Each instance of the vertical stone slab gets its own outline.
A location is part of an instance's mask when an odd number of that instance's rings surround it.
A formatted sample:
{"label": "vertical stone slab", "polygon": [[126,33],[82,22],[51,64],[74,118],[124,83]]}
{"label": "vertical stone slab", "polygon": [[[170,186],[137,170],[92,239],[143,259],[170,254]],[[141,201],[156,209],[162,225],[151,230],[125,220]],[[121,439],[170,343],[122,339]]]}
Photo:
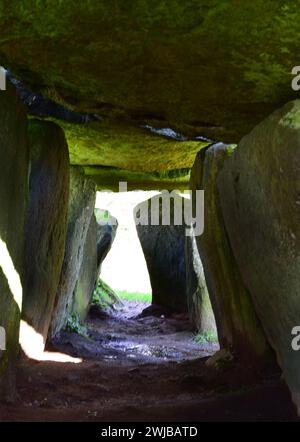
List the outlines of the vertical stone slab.
{"label": "vertical stone slab", "polygon": [[45,344],[49,328],[57,290],[59,282],[64,254],[67,222],[69,187],[69,159],[68,148],[63,131],[56,123],[38,120],[30,120],[29,125],[30,171],[29,192],[29,201],[27,213],[25,249],[25,258],[26,270],[24,278],[24,289],[22,318],[37,333],[42,336]]}
{"label": "vertical stone slab", "polygon": [[[174,202],[176,201],[182,206],[183,198],[177,195],[173,195],[170,200],[170,225],[163,225],[161,221],[163,206],[161,198],[161,193],[137,205],[134,210],[137,218],[144,214],[148,219],[148,225],[144,225],[136,224],[137,232],[144,254],[149,273],[152,290],[152,303],[181,312],[187,312],[186,285],[185,241],[185,225],[175,225],[174,220]],[[157,205],[160,219],[158,225],[151,225],[151,205]]]}
{"label": "vertical stone slab", "polygon": [[97,279],[99,278],[101,271],[101,267],[102,263],[110,250],[116,235],[116,233],[118,226],[118,222],[116,218],[111,215],[108,211],[97,208],[95,209],[95,213],[97,225]]}
{"label": "vertical stone slab", "polygon": [[264,364],[269,358],[270,349],[258,318],[254,309],[253,303],[249,293],[243,282],[228,239],[223,218],[217,184],[217,178],[224,165],[232,153],[233,147],[219,143],[199,152],[194,163],[191,176],[191,190],[204,189],[205,193],[205,222],[204,233],[197,237],[197,243],[204,269],[208,289],[217,325],[220,347],[230,349],[239,360],[255,365]]}
{"label": "vertical stone slab", "polygon": [[73,304],[73,295],[79,275],[83,257],[84,247],[88,230],[95,205],[96,190],[94,182],[84,176],[83,168],[73,166],[70,170],[70,186],[68,216],[68,224],[63,264],[52,318],[49,338],[53,337],[65,326]]}
{"label": "vertical stone slab", "polygon": [[217,334],[216,324],[205,279],[204,271],[197,245],[195,236],[186,236],[186,247],[185,251],[186,261],[186,284],[188,313],[192,323],[199,332],[208,332],[216,336]]}
{"label": "vertical stone slab", "polygon": [[82,262],[78,278],[74,292],[73,301],[72,313],[79,316],[81,322],[83,322],[86,318],[91,300],[97,277],[97,222],[94,214],[93,213],[90,223],[85,242]]}
{"label": "vertical stone slab", "polygon": [[99,209],[95,209],[91,219],[85,242],[82,262],[73,297],[73,302],[72,313],[79,317],[80,321],[83,322],[86,318],[94,289],[101,272],[101,265],[111,247],[114,240],[118,223],[116,219],[107,211]]}
{"label": "vertical stone slab", "polygon": [[294,327],[300,326],[300,100],[289,103],[274,113],[253,129],[251,133],[243,138],[232,157],[225,164],[218,183],[225,223],[231,245],[242,276],[255,304],[256,309],[269,340],[275,350],[285,378],[300,413],[300,351],[292,347],[292,340],[297,337],[292,334]]}
{"label": "vertical stone slab", "polygon": [[25,110],[13,86],[7,80],[7,89],[0,92],[0,149],[2,166],[0,176],[0,326],[6,330],[6,351],[0,350],[0,399],[13,399],[15,392],[15,368],[19,345],[18,346],[21,305],[22,307],[22,285],[21,280],[23,276],[24,258],[24,230],[28,188],[28,165],[27,120]]}

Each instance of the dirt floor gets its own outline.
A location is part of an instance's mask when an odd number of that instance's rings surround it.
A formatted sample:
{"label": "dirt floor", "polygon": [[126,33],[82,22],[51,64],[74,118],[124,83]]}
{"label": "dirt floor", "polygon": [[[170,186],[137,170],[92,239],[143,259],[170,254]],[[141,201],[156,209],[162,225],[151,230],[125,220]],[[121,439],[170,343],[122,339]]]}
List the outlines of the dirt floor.
{"label": "dirt floor", "polygon": [[83,358],[80,364],[48,362],[38,362],[22,358],[18,374],[18,386],[19,398],[15,404],[0,404],[0,421],[7,421],[191,421],[289,421],[297,419],[287,388],[280,379],[280,373],[256,373],[235,364],[219,372],[207,366],[206,361],[218,348],[217,344],[197,344],[193,338],[193,332],[186,318],[181,315],[162,315],[160,311],[150,310],[148,314],[138,315],[143,305],[138,303],[127,302],[123,311],[100,312],[96,307],[92,309],[87,325],[88,337],[72,333],[63,333],[54,345],[53,350]]}

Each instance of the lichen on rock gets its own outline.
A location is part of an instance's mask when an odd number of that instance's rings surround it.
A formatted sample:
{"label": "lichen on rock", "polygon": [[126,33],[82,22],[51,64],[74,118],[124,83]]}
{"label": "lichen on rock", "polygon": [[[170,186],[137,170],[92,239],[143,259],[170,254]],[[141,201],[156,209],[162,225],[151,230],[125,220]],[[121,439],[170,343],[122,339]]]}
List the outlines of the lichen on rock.
{"label": "lichen on rock", "polygon": [[1,123],[0,136],[0,143],[1,159],[3,167],[0,176],[0,326],[5,329],[5,351],[0,350],[0,400],[14,400],[16,392],[16,367],[19,348],[18,342],[23,291],[24,261],[24,241],[25,235],[24,228],[25,224],[28,190],[29,156],[27,138],[27,122],[25,110],[13,86],[8,83],[6,91],[0,91],[0,119]]}
{"label": "lichen on rock", "polygon": [[[218,143],[199,153],[196,158],[191,175],[191,190],[203,189],[205,193],[204,217],[205,221],[204,233],[196,238],[197,243],[204,270],[207,285],[217,325],[220,347],[230,349],[238,360],[262,367],[269,360],[271,353],[269,345],[265,337],[262,327],[254,309],[251,297],[243,281],[231,248],[223,218],[220,196],[217,186],[218,176],[234,150],[234,146]],[[193,193],[193,205],[195,205],[194,192]]]}
{"label": "lichen on rock", "polygon": [[233,155],[226,163],[220,175],[218,185],[227,232],[239,270],[250,294],[269,341],[275,350],[286,381],[289,386],[299,412],[300,408],[300,364],[299,353],[292,348],[292,329],[299,324],[300,313],[299,306],[300,275],[299,271],[300,239],[299,223],[300,211],[299,195],[300,189],[299,173],[300,169],[299,123],[300,115],[300,100],[289,103],[275,112],[253,129],[253,131],[242,139]]}
{"label": "lichen on rock", "polygon": [[26,224],[25,255],[24,293],[22,311],[22,318],[29,325],[34,328],[35,332],[41,334],[45,343],[47,337],[63,262],[67,224],[67,217],[69,193],[69,160],[68,147],[62,129],[54,123],[40,120],[30,120],[28,129],[29,133],[30,164],[29,195]]}
{"label": "lichen on rock", "polygon": [[57,290],[54,310],[53,311],[51,325],[49,335],[52,338],[63,329],[65,325],[73,304],[73,294],[79,274],[82,263],[84,247],[88,230],[95,205],[95,186],[93,182],[84,176],[82,168],[73,166],[70,170],[70,188],[68,214],[68,223],[64,257],[59,285]]}

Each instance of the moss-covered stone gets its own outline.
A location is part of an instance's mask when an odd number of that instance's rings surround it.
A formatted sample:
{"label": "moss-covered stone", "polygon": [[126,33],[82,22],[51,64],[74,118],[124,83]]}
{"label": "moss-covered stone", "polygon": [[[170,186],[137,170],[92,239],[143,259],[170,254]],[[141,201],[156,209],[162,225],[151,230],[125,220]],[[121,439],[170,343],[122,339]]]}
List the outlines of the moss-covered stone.
{"label": "moss-covered stone", "polygon": [[174,169],[182,169],[191,167],[196,154],[202,147],[207,146],[208,142],[192,141],[181,141],[152,133],[144,128],[140,127],[120,121],[114,121],[106,119],[102,121],[96,121],[83,124],[74,124],[63,121],[59,121],[60,126],[64,129],[70,150],[70,161],[72,165],[91,166],[113,166],[120,169],[127,169],[130,171],[142,173],[142,172],[167,171]]}
{"label": "moss-covered stone", "polygon": [[72,313],[79,317],[81,322],[85,320],[87,315],[89,306],[92,298],[93,291],[95,287],[97,276],[97,224],[95,216],[92,215],[89,227],[87,233],[84,248],[82,262],[75,289],[74,288],[73,300]]}
{"label": "moss-covered stone", "polygon": [[273,109],[296,94],[290,89],[291,69],[298,58],[298,51],[300,11],[296,1],[253,0],[247,3],[237,0],[187,0],[153,1],[143,0],[127,1],[85,0],[77,3],[72,0],[52,1],[29,0],[18,2],[3,0],[0,6],[0,57],[3,64],[10,68],[33,87],[59,102],[67,103],[73,109],[96,112],[105,115],[138,119],[161,118],[179,125],[189,124],[195,131],[214,139],[235,142]]}
{"label": "moss-covered stone", "polygon": [[68,147],[62,129],[54,123],[38,120],[30,120],[29,125],[30,168],[29,197],[26,225],[25,256],[26,271],[24,278],[24,291],[22,313],[23,318],[35,331],[43,336],[44,342],[46,341],[56,294],[59,282],[64,254],[67,225],[67,217],[69,193],[69,160]]}
{"label": "moss-covered stone", "polygon": [[219,178],[219,189],[227,232],[239,269],[252,298],[264,329],[269,340],[275,350],[285,378],[300,413],[300,353],[292,348],[292,331],[295,326],[299,326],[300,310],[300,204],[299,200],[300,190],[300,100],[289,103],[271,115],[240,142],[234,154],[225,164]]}
{"label": "moss-covered stone", "polygon": [[109,212],[99,209],[95,209],[91,219],[85,241],[82,261],[80,270],[74,291],[73,298],[72,314],[82,322],[86,319],[93,293],[100,275],[101,265],[106,256],[109,251],[114,240],[118,223],[116,219],[111,216]]}
{"label": "moss-covered stone", "polygon": [[196,237],[194,236],[187,236],[185,246],[186,270],[186,279],[187,285],[186,289],[187,295],[187,303],[189,315],[190,318],[197,331],[201,333],[209,333],[217,336],[216,324],[207,287],[203,267],[196,242]]}
{"label": "moss-covered stone", "polygon": [[116,168],[98,166],[100,167],[84,167],[85,174],[95,182],[98,190],[104,190],[109,189],[115,191],[119,191],[119,182],[127,182],[127,190],[136,190],[140,189],[147,190],[152,190],[156,189],[161,190],[172,190],[175,188],[182,191],[187,189],[189,185],[190,173],[190,168],[169,170],[156,172],[140,172]]}
{"label": "moss-covered stone", "polygon": [[27,123],[25,110],[15,90],[11,85],[7,83],[7,91],[0,91],[0,147],[2,166],[0,177],[0,311],[0,326],[6,330],[6,351],[0,351],[0,399],[13,399],[15,394],[15,379],[16,361],[19,347],[18,343],[20,320],[20,313],[22,305],[22,285],[21,280],[24,273],[24,230],[28,188],[28,179],[29,161],[27,137]]}
{"label": "moss-covered stone", "polygon": [[70,186],[68,216],[68,224],[63,264],[59,284],[56,295],[55,306],[53,312],[50,330],[50,339],[63,329],[66,323],[73,304],[73,293],[78,279],[83,257],[83,252],[87,234],[95,204],[95,186],[93,182],[85,177],[82,168],[74,166],[70,168]]}
{"label": "moss-covered stone", "polygon": [[208,288],[217,326],[220,346],[231,350],[238,359],[253,365],[261,365],[268,361],[271,352],[253,305],[251,297],[244,284],[231,249],[224,223],[217,186],[217,178],[224,164],[232,153],[234,147],[219,143],[198,154],[193,167],[191,177],[191,190],[204,189],[205,193],[204,217],[205,221],[204,233],[197,237],[197,243],[203,265]]}

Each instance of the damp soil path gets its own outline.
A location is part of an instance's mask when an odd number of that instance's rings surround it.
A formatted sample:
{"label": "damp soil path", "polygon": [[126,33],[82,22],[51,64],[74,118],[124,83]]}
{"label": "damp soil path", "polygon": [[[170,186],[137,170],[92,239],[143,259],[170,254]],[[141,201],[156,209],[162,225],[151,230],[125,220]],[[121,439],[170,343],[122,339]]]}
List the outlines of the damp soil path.
{"label": "damp soil path", "polygon": [[83,357],[90,360],[116,360],[120,363],[126,365],[130,362],[140,365],[151,363],[159,364],[173,361],[177,363],[209,356],[216,352],[219,348],[217,343],[209,343],[205,341],[199,344],[195,340],[195,332],[186,315],[169,313],[159,308],[153,308],[148,304],[125,300],[122,307],[104,312],[95,307],[91,309],[87,324],[88,339],[83,336],[79,336],[73,333],[62,333],[53,348],[58,351],[77,357]]}
{"label": "damp soil path", "polygon": [[0,421],[182,421],[292,421],[297,419],[287,388],[281,380],[279,373],[257,374],[236,365],[222,372],[217,372],[206,364],[209,355],[215,352],[218,345],[206,343],[196,344],[193,338],[193,330],[183,315],[171,315],[167,317],[158,313],[139,316],[142,305],[135,303],[126,303],[124,310],[102,314],[98,311],[92,311],[87,323],[88,338],[72,333],[63,333],[52,350],[83,358],[80,364],[35,361],[22,357],[18,373],[18,400],[13,404],[0,404]]}

